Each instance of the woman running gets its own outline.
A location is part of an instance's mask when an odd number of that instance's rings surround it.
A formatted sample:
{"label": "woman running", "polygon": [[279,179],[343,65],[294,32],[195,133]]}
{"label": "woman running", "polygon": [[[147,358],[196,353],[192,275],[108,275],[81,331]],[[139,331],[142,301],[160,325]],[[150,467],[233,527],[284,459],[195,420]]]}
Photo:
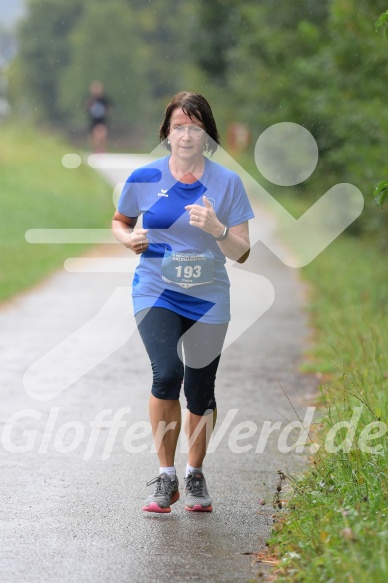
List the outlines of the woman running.
{"label": "woman running", "polygon": [[[179,485],[174,463],[177,443],[181,427],[181,409],[179,399],[182,384],[187,404],[185,426],[189,444],[185,480],[185,508],[189,511],[212,511],[212,504],[203,472],[203,464],[207,447],[216,419],[215,378],[230,317],[229,281],[225,267],[226,257],[242,263],[248,258],[250,245],[248,222],[254,215],[242,182],[237,174],[210,160],[204,153],[214,154],[220,142],[217,128],[210,105],[201,94],[180,91],[168,104],[160,129],[160,139],[170,154],[133,172],[125,184],[113,220],[113,232],[118,240],[141,257],[134,276],[132,295],[137,326],[152,366],[153,381],[149,405],[149,415],[160,466],[159,474],[147,484],[155,484],[154,492],[144,502],[142,509],[148,512],[166,513],[171,511],[170,506],[179,499]],[[136,228],[137,220],[142,214],[143,228]]]}

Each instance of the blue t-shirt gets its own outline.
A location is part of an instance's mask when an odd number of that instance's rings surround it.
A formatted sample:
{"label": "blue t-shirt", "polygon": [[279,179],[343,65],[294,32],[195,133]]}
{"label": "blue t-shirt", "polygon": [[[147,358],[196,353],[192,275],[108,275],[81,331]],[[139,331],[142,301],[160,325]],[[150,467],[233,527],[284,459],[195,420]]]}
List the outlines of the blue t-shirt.
{"label": "blue t-shirt", "polygon": [[[241,180],[237,174],[206,158],[203,174],[199,180],[192,184],[185,184],[177,181],[172,175],[169,168],[169,155],[134,171],[129,177],[122,191],[118,205],[118,211],[125,216],[133,218],[143,215],[143,228],[148,229],[149,248],[140,257],[140,261],[134,275],[132,293],[135,313],[153,306],[166,308],[191,319],[211,323],[227,323],[230,319],[229,280],[225,267],[225,256],[212,236],[198,228],[189,224],[189,212],[185,210],[185,206],[191,204],[203,204],[202,197],[204,193],[211,203],[220,222],[231,228],[254,217],[248,198]],[[185,289],[174,283],[169,283],[162,279],[161,265],[166,249],[182,253],[201,253],[209,251],[214,255],[214,281]]]}

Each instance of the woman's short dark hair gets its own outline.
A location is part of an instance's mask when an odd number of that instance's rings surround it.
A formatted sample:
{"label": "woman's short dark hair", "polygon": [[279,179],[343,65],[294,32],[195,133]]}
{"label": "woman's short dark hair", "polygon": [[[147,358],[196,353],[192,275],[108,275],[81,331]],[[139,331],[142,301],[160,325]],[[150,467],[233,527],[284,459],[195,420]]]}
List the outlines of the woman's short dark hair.
{"label": "woman's short dark hair", "polygon": [[213,154],[217,149],[217,147],[220,143],[220,138],[213,115],[211,108],[208,102],[201,94],[182,91],[175,95],[167,106],[165,111],[164,118],[160,126],[159,135],[161,142],[165,142],[165,147],[171,151],[171,147],[166,140],[170,132],[170,122],[173,111],[178,108],[184,110],[182,111],[192,119],[196,118],[202,123],[209,138],[205,150]]}

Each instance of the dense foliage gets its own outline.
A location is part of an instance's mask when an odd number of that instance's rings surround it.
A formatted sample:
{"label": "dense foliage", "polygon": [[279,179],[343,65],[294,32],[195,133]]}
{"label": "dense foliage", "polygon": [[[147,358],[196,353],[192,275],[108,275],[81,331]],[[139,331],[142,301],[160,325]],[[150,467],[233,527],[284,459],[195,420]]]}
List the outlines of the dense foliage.
{"label": "dense foliage", "polygon": [[[29,15],[20,29],[20,54],[11,71],[13,92],[38,118],[57,123],[80,125],[85,123],[84,102],[89,83],[96,78],[102,80],[115,104],[113,124],[138,125],[142,133],[155,137],[155,132],[164,104],[173,93],[183,88],[200,91],[210,98],[222,131],[231,120],[249,123],[254,141],[263,129],[278,121],[290,121],[302,124],[314,134],[320,148],[320,162],[316,171],[322,187],[327,188],[336,182],[352,182],[360,188],[367,198],[366,211],[352,231],[377,232],[388,221],[386,209],[379,210],[374,204],[372,194],[375,183],[386,178],[388,171],[385,153],[385,137],[388,131],[388,109],[386,105],[386,82],[388,70],[388,46],[382,29],[376,32],[375,22],[386,8],[386,0],[321,0],[304,0],[294,3],[284,0],[245,0],[183,1],[172,4],[168,1],[112,0],[108,3],[79,0],[29,0]],[[298,190],[307,195],[307,188]]]}

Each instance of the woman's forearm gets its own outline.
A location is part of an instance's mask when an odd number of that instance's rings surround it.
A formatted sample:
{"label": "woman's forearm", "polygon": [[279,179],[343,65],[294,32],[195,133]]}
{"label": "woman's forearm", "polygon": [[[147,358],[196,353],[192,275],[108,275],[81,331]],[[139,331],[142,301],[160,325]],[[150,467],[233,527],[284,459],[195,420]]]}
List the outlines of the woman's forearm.
{"label": "woman's forearm", "polygon": [[113,234],[118,241],[124,245],[128,247],[129,238],[132,233],[134,229],[133,227],[117,219],[112,219],[112,230]]}
{"label": "woman's forearm", "polygon": [[245,262],[249,255],[250,250],[250,246],[248,241],[244,238],[236,234],[229,230],[228,236],[222,241],[217,241],[218,245],[225,256],[240,263]]}

